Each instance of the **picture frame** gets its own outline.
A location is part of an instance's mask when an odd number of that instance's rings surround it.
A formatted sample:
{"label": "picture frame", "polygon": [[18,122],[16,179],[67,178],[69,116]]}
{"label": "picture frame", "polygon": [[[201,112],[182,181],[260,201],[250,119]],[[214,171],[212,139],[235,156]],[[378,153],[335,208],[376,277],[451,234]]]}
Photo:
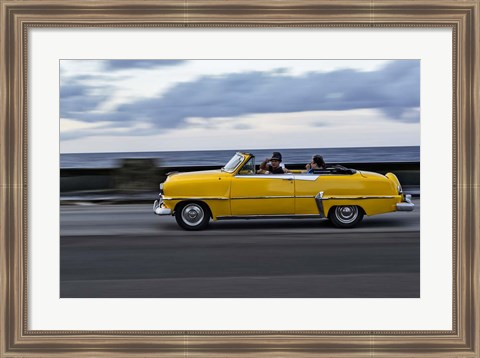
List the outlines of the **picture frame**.
{"label": "picture frame", "polygon": [[[77,1],[1,0],[1,38],[0,173],[1,186],[0,246],[0,357],[46,356],[153,356],[180,357],[253,356],[258,357],[281,356],[307,357],[312,356],[410,356],[475,357],[480,354],[480,328],[479,266],[480,248],[479,226],[480,128],[479,124],[480,22],[480,4],[478,0],[453,1],[449,0],[387,0],[379,1],[349,0],[253,1],[249,0],[217,1],[149,0],[140,2],[113,0],[86,2]],[[453,30],[453,112],[454,134],[453,203],[454,209],[453,268],[453,328],[447,331],[194,331],[33,331],[28,326],[28,140],[28,30],[36,27],[70,28],[81,27],[187,27],[193,28],[266,27],[319,27],[376,28],[400,27],[425,28],[447,27]]]}

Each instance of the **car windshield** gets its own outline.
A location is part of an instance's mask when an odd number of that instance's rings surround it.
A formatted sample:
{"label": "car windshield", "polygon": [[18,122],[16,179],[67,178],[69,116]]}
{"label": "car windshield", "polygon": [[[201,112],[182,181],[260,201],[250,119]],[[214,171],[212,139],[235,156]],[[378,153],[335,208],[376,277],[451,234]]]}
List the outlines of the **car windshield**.
{"label": "car windshield", "polygon": [[222,169],[225,171],[229,172],[233,172],[243,160],[243,155],[236,153],[230,160]]}

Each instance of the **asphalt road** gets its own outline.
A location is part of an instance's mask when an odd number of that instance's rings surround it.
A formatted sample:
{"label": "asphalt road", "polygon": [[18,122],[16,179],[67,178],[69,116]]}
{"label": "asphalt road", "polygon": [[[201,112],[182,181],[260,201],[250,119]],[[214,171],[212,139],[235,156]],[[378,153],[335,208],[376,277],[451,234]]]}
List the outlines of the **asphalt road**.
{"label": "asphalt road", "polygon": [[188,232],[178,227],[173,217],[153,215],[150,205],[93,205],[61,207],[61,297],[178,298],[361,298],[420,297],[420,200],[414,198],[415,212],[402,212],[366,217],[359,227],[352,229],[336,229],[326,220],[242,220],[213,222],[206,231]]}

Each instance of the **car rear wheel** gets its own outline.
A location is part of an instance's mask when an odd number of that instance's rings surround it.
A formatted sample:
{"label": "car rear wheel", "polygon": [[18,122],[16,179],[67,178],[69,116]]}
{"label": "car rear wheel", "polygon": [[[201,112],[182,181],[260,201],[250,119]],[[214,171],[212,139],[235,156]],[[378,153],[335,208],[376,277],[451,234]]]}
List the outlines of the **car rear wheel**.
{"label": "car rear wheel", "polygon": [[336,206],[331,208],[328,215],[330,220],[334,226],[341,228],[350,228],[355,226],[362,221],[364,215],[363,211],[360,207],[356,206]]}
{"label": "car rear wheel", "polygon": [[200,230],[204,229],[208,226],[210,218],[210,211],[207,205],[203,203],[197,202],[187,202],[185,203],[181,203],[176,207],[175,212],[175,218],[179,226],[186,230]]}

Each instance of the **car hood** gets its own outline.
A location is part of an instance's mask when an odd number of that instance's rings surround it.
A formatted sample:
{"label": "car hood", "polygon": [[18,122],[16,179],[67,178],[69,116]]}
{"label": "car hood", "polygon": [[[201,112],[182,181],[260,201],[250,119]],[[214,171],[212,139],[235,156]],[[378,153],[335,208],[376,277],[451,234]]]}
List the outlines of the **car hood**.
{"label": "car hood", "polygon": [[168,182],[173,180],[175,181],[188,180],[213,177],[232,175],[229,173],[225,172],[220,169],[216,170],[209,170],[199,171],[180,173],[173,173],[169,174],[168,178]]}

